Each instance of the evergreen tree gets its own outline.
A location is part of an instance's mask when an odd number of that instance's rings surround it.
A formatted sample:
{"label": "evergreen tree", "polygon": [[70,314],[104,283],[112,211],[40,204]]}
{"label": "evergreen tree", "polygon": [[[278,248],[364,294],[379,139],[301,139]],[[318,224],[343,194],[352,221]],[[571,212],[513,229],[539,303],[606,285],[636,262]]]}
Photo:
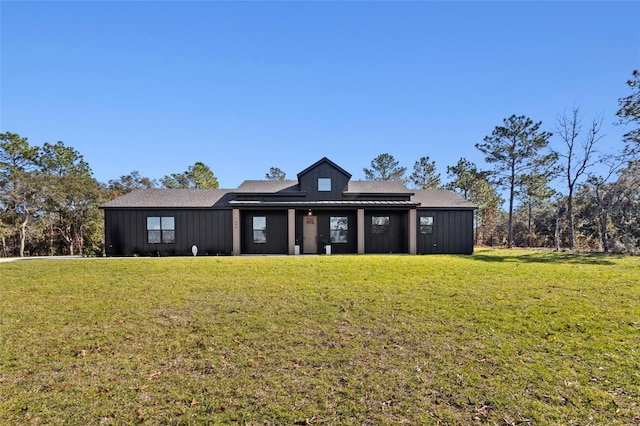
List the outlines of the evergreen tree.
{"label": "evergreen tree", "polygon": [[406,167],[400,167],[398,161],[391,155],[387,153],[379,154],[374,160],[371,161],[371,169],[364,168],[363,170],[366,180],[375,181],[397,181],[405,184],[406,180],[404,176],[406,172]]}
{"label": "evergreen tree", "polygon": [[175,173],[170,175],[166,175],[161,181],[162,185],[166,188],[189,189],[201,188],[208,189],[215,189],[219,187],[218,180],[208,166],[201,162],[197,162],[192,166],[188,167],[187,171],[180,173]]}
{"label": "evergreen tree", "polygon": [[286,179],[286,175],[284,171],[283,171],[279,168],[275,167],[271,167],[269,171],[264,177],[268,180],[281,180],[281,181]]}
{"label": "evergreen tree", "polygon": [[422,157],[414,164],[413,169],[414,170],[409,179],[413,183],[416,188],[425,189],[437,189],[441,184],[440,175],[436,171],[435,161],[430,161],[430,157]]}
{"label": "evergreen tree", "polygon": [[624,139],[627,144],[625,155],[637,155],[640,151],[640,73],[637,69],[632,72],[632,79],[628,80],[627,84],[632,90],[632,94],[619,99],[620,108],[616,114],[620,119],[620,124],[627,124],[632,126],[632,129],[624,135]]}
{"label": "evergreen tree", "polygon": [[23,257],[25,253],[25,248],[29,223],[38,213],[42,205],[43,191],[42,179],[36,168],[39,148],[31,146],[26,138],[14,133],[7,132],[0,134],[0,219],[3,223],[3,251],[8,252],[6,245],[7,228],[14,229],[19,236],[18,255]]}
{"label": "evergreen tree", "polygon": [[498,185],[508,190],[509,195],[508,226],[507,244],[510,249],[513,243],[513,218],[514,200],[523,182],[523,177],[534,172],[538,174],[546,174],[556,160],[556,155],[552,153],[544,154],[543,150],[548,146],[551,133],[540,130],[541,122],[534,123],[531,119],[524,116],[517,116],[513,115],[504,120],[504,126],[496,126],[491,135],[484,137],[484,143],[479,143],[475,145],[485,156],[485,162],[495,165],[492,175]]}

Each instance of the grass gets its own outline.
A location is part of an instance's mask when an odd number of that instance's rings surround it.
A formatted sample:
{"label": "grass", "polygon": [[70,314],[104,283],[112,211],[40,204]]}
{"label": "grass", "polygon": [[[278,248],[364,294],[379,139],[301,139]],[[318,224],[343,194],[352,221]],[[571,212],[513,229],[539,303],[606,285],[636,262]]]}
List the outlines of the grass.
{"label": "grass", "polygon": [[640,424],[640,258],[598,255],[495,250],[479,250],[472,256],[373,256],[149,258],[26,261],[0,264],[0,424],[423,424]]}

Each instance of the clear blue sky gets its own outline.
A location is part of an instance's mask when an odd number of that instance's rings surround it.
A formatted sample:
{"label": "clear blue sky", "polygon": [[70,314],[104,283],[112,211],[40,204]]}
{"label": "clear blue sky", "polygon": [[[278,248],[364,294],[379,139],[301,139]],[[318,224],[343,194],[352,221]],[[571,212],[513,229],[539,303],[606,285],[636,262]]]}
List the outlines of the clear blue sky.
{"label": "clear blue sky", "polygon": [[0,132],[17,132],[35,145],[61,140],[84,155],[98,180],[104,182],[136,170],[151,178],[184,171],[198,160],[210,166],[223,188],[236,188],[244,179],[262,179],[272,165],[285,170],[289,179],[325,155],[351,173],[354,179],[363,179],[363,170],[377,154],[390,153],[410,170],[421,156],[430,156],[446,181],[446,168],[464,157],[484,168],[483,156],[474,146],[511,114],[526,115],[552,131],[556,115],[579,105],[586,121],[603,114],[607,149],[618,149],[624,129],[614,125],[619,98],[631,93],[625,83],[640,64],[640,3],[636,2],[244,2],[108,2],[21,2],[1,1]]}

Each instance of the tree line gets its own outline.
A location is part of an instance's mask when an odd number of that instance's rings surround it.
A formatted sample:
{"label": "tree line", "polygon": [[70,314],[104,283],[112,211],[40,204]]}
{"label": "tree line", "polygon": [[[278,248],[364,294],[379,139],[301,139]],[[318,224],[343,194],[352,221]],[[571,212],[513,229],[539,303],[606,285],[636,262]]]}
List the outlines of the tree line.
{"label": "tree line", "polygon": [[51,255],[100,255],[103,251],[104,239],[103,218],[98,206],[108,201],[140,188],[218,188],[217,178],[206,164],[198,161],[183,172],[166,175],[159,181],[142,176],[136,171],[105,183],[98,182],[93,176],[89,165],[78,151],[60,141],[54,144],[46,143],[41,147],[31,145],[27,138],[11,132],[0,133],[0,256]]}
{"label": "tree line", "polygon": [[[398,181],[415,188],[452,190],[478,206],[475,216],[475,243],[491,246],[548,247],[639,254],[640,247],[640,74],[636,69],[627,84],[632,94],[619,99],[618,124],[629,126],[620,151],[606,154],[600,151],[602,117],[595,118],[586,123],[578,107],[560,114],[550,131],[542,129],[542,124],[522,115],[508,117],[480,142],[474,144],[490,167],[486,171],[464,158],[446,168],[446,183],[437,171],[435,161],[424,155],[414,163],[411,174],[389,153],[380,154],[371,161],[369,168],[363,168],[365,179]],[[79,152],[60,141],[39,147],[31,145],[26,137],[7,132],[0,134],[0,256],[49,255],[100,255],[103,251],[103,221],[99,205],[139,188],[218,188],[218,180],[206,164],[198,161],[184,172],[165,175],[160,181],[142,176],[136,171],[103,184],[93,178],[90,167]],[[287,175],[279,168],[271,167],[264,179],[285,180]],[[556,148],[551,148],[550,141],[554,135],[559,141]]]}

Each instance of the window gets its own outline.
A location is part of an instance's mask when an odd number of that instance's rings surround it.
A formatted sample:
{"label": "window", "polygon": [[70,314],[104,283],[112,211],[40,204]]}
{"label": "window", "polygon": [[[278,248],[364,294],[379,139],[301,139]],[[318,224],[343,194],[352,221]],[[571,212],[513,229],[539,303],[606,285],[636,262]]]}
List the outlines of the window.
{"label": "window", "polygon": [[423,234],[432,234],[433,232],[433,217],[429,216],[424,216],[426,217],[420,217],[420,233]]}
{"label": "window", "polygon": [[333,243],[347,243],[348,217],[342,216],[337,217],[330,217],[330,233],[331,239]]}
{"label": "window", "polygon": [[266,244],[267,241],[266,236],[266,217],[262,216],[254,216],[253,219],[253,244]]}
{"label": "window", "polygon": [[170,243],[175,243],[175,217],[147,217],[147,240],[149,244]]}
{"label": "window", "polygon": [[161,221],[162,243],[175,243],[175,221],[174,217],[162,217]]}
{"label": "window", "polygon": [[324,191],[322,192],[331,191],[331,178],[318,178],[318,191]]}
{"label": "window", "polygon": [[372,234],[386,234],[389,232],[389,228],[390,218],[387,216],[372,216]]}
{"label": "window", "polygon": [[161,225],[160,217],[147,217],[147,225],[148,243],[152,244],[161,243],[161,228],[160,223]]}

